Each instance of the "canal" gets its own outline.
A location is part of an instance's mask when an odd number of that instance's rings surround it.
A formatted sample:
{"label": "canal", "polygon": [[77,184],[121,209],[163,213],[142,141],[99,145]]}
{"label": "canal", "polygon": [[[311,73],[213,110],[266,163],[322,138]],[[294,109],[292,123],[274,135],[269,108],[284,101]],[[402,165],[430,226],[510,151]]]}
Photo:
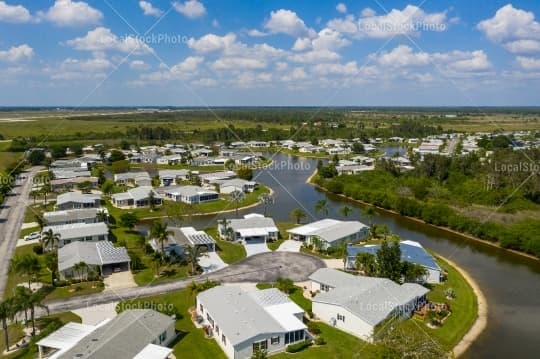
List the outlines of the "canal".
{"label": "canal", "polygon": [[[392,232],[397,234],[403,239],[413,240],[451,260],[470,273],[480,286],[487,299],[489,308],[488,326],[466,353],[466,358],[506,358],[514,356],[521,358],[538,358],[540,351],[540,262],[476,242],[436,228],[415,222],[397,215],[381,212],[372,219],[375,224],[386,224]],[[275,204],[268,206],[268,215],[279,221],[293,221],[288,214],[296,207],[304,208],[310,222],[321,217],[313,209],[318,200],[328,198],[329,210],[329,217],[340,218],[339,209],[346,200],[340,197],[328,196],[305,182],[316,168],[317,160],[297,157],[283,154],[275,154],[273,166],[255,173],[256,180],[274,189]],[[192,219],[193,224],[197,229],[216,225],[216,216],[203,216]],[[368,219],[361,215],[360,206],[352,201],[349,206],[357,209],[348,219],[354,218],[367,223]],[[257,211],[262,214],[262,206],[241,212],[241,214]],[[235,214],[232,212],[217,217],[233,218]]]}

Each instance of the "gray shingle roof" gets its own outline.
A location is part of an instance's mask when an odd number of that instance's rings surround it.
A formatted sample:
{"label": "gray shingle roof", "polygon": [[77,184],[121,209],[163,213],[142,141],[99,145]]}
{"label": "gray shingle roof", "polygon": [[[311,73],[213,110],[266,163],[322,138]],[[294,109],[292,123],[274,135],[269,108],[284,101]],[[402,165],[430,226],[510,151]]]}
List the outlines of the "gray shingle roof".
{"label": "gray shingle roof", "polygon": [[52,222],[69,221],[89,219],[96,218],[97,214],[101,209],[95,208],[85,208],[83,209],[76,209],[57,211],[50,212],[46,212],[42,215],[47,222]]}
{"label": "gray shingle roof", "polygon": [[80,341],[72,348],[59,357],[59,359],[71,359],[75,358],[86,359],[102,359],[106,358],[117,359],[131,359],[140,352],[157,337],[166,330],[174,321],[169,317],[156,311],[150,310],[134,309],[136,310],[128,310],[123,312],[109,322],[98,328]]}
{"label": "gray shingle roof", "polygon": [[[410,283],[400,285],[386,278],[376,278],[359,276],[355,276],[337,270],[325,268],[317,270],[310,278],[314,280],[335,287],[329,291],[317,294],[311,301],[331,304],[340,306],[348,310],[366,322],[373,326],[377,325],[384,320],[396,309],[400,306],[404,305],[416,298],[426,294],[430,291],[421,285]],[[349,279],[344,278],[349,275]]]}
{"label": "gray shingle roof", "polygon": [[89,265],[95,265],[99,266],[108,264],[125,263],[131,261],[126,248],[122,247],[114,247],[112,243],[108,241],[92,242],[81,242],[77,241],[66,245],[58,250],[58,268],[61,271],[71,268],[77,263],[84,262]]}

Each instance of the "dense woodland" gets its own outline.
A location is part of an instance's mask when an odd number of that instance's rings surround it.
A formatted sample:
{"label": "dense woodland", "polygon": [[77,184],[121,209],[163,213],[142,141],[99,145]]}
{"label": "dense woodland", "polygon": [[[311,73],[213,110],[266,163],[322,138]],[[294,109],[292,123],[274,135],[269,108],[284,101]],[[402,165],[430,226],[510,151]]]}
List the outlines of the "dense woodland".
{"label": "dense woodland", "polygon": [[540,257],[540,179],[537,166],[540,161],[540,150],[515,151],[508,149],[495,150],[489,161],[482,162],[476,154],[460,157],[448,157],[433,155],[426,156],[424,161],[416,161],[414,171],[402,172],[387,160],[377,161],[376,170],[356,175],[335,176],[335,171],[331,167],[322,167],[316,180],[318,184],[332,192],[367,202],[386,209],[394,210],[404,215],[419,218],[429,223],[467,233],[492,242],[498,242],[501,246],[526,252]]}

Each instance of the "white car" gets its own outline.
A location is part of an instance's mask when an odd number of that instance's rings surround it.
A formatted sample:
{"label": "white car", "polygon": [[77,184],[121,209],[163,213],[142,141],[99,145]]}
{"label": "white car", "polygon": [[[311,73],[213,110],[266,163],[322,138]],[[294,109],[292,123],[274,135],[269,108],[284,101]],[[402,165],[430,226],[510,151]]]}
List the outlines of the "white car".
{"label": "white car", "polygon": [[27,241],[38,239],[41,237],[41,233],[39,232],[32,232],[24,237],[24,240]]}

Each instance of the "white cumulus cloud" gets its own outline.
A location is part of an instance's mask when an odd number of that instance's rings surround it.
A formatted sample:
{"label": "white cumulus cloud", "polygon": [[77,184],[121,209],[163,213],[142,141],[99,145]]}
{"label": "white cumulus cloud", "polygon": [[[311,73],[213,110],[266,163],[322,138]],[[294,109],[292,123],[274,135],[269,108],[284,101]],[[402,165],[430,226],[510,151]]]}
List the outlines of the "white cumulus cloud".
{"label": "white cumulus cloud", "polygon": [[112,33],[110,29],[102,27],[98,27],[93,30],[90,30],[85,36],[66,41],[68,45],[78,50],[91,51],[100,51],[113,50],[127,53],[144,54],[151,53],[152,49],[142,41],[132,36],[128,36],[121,39],[119,37]]}
{"label": "white cumulus cloud", "polygon": [[24,23],[29,22],[33,19],[30,13],[24,6],[20,5],[10,5],[3,1],[0,1],[0,22],[19,23]]}
{"label": "white cumulus cloud", "polygon": [[0,60],[8,62],[15,62],[23,60],[27,60],[33,58],[34,52],[32,48],[26,44],[22,44],[24,45],[14,46],[7,50],[0,50]]}
{"label": "white cumulus cloud", "polygon": [[53,6],[45,12],[39,12],[37,17],[53,23],[59,26],[75,26],[92,25],[100,23],[104,15],[98,10],[92,7],[85,2],[81,1],[63,0],[56,0]]}
{"label": "white cumulus cloud", "polygon": [[346,13],[347,11],[347,6],[343,3],[338,3],[336,7],[336,10],[341,13]]}
{"label": "white cumulus cloud", "polygon": [[143,11],[144,15],[159,17],[163,14],[162,10],[153,6],[151,2],[145,1],[139,1],[139,6]]}
{"label": "white cumulus cloud", "polygon": [[197,0],[189,0],[184,2],[174,2],[173,5],[174,9],[178,12],[189,18],[197,18],[206,15],[206,8],[202,3]]}
{"label": "white cumulus cloud", "polygon": [[315,35],[315,31],[307,27],[303,20],[293,11],[285,9],[279,9],[279,10],[271,12],[270,17],[264,24],[264,28],[273,33],[281,33],[297,37],[311,37]]}

